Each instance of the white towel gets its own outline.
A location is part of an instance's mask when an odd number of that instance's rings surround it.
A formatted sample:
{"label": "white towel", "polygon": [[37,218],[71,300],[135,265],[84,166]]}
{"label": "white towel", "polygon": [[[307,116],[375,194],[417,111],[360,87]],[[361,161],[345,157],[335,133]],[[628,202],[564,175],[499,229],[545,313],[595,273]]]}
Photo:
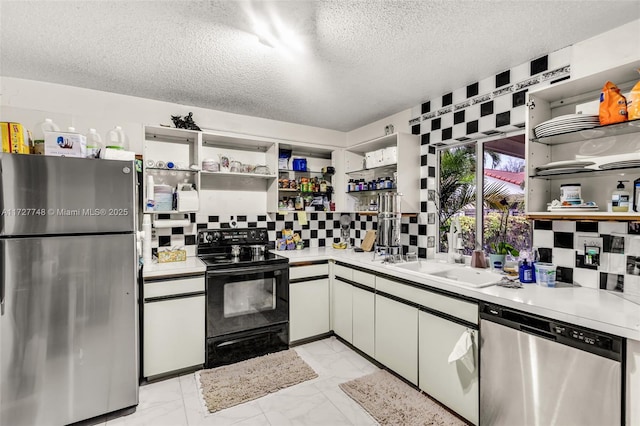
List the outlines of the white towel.
{"label": "white towel", "polygon": [[448,362],[451,363],[459,361],[468,369],[470,373],[473,373],[475,369],[475,365],[473,345],[473,332],[467,329],[459,338],[448,358]]}

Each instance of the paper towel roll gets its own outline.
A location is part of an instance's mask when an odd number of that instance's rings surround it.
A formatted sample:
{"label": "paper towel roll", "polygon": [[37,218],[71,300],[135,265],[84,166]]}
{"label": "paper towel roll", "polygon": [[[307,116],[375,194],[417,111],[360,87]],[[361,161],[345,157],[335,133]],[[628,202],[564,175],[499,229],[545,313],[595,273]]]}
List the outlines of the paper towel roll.
{"label": "paper towel roll", "polygon": [[154,220],[153,224],[155,228],[163,228],[184,227],[189,226],[191,222],[189,219],[168,219],[160,220],[156,219],[158,220]]}
{"label": "paper towel roll", "polygon": [[475,369],[475,365],[473,345],[473,332],[467,328],[459,338],[448,358],[448,362],[451,363],[459,361],[472,373]]}

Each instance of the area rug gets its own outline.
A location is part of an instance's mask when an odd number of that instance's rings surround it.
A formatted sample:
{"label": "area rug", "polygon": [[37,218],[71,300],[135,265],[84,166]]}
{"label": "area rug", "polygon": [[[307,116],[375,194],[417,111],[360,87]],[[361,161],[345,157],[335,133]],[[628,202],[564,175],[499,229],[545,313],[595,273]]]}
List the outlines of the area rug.
{"label": "area rug", "polygon": [[200,371],[196,376],[206,408],[211,413],[262,397],[268,394],[303,382],[318,377],[314,370],[299,357],[295,350],[289,349],[225,366]]}
{"label": "area rug", "polygon": [[339,385],[342,390],[365,409],[370,415],[382,425],[395,425],[410,426],[426,425],[449,426],[465,425],[466,423],[459,419],[425,395],[402,381],[385,370],[380,370],[371,374]]}

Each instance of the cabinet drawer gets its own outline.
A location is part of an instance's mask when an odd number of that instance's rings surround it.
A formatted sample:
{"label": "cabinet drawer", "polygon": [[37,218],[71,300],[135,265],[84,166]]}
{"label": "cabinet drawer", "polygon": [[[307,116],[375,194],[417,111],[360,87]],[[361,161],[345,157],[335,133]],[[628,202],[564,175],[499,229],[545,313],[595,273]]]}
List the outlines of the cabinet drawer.
{"label": "cabinet drawer", "polygon": [[143,325],[144,329],[143,340],[143,376],[148,377],[203,364],[205,356],[205,295],[200,296],[145,304]]}
{"label": "cabinet drawer", "polygon": [[328,263],[324,263],[322,264],[315,264],[300,266],[291,265],[290,268],[289,275],[290,279],[298,279],[302,278],[324,276],[328,276],[329,272]]}
{"label": "cabinet drawer", "polygon": [[204,275],[192,277],[168,280],[148,281],[144,282],[144,299],[188,293],[201,292],[205,292],[205,277]]}
{"label": "cabinet drawer", "polygon": [[420,305],[425,307],[463,320],[473,324],[478,324],[478,304],[460,300],[425,290],[420,289],[384,278],[376,277],[376,289],[378,290]]}
{"label": "cabinet drawer", "polygon": [[371,288],[375,288],[375,275],[358,270],[353,270],[353,281],[359,284],[361,284]]}
{"label": "cabinet drawer", "polygon": [[334,264],[334,274],[337,278],[338,277],[352,281],[353,279],[353,269],[340,265],[336,264],[335,266]]}

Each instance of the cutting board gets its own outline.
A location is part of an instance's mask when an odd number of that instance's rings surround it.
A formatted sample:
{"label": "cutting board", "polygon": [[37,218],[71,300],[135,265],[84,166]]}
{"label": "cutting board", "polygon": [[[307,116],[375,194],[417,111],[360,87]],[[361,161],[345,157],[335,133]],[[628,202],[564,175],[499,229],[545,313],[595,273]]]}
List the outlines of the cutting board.
{"label": "cutting board", "polygon": [[368,251],[366,252],[372,251],[376,238],[376,231],[374,230],[368,230],[362,242],[361,247],[364,251]]}

